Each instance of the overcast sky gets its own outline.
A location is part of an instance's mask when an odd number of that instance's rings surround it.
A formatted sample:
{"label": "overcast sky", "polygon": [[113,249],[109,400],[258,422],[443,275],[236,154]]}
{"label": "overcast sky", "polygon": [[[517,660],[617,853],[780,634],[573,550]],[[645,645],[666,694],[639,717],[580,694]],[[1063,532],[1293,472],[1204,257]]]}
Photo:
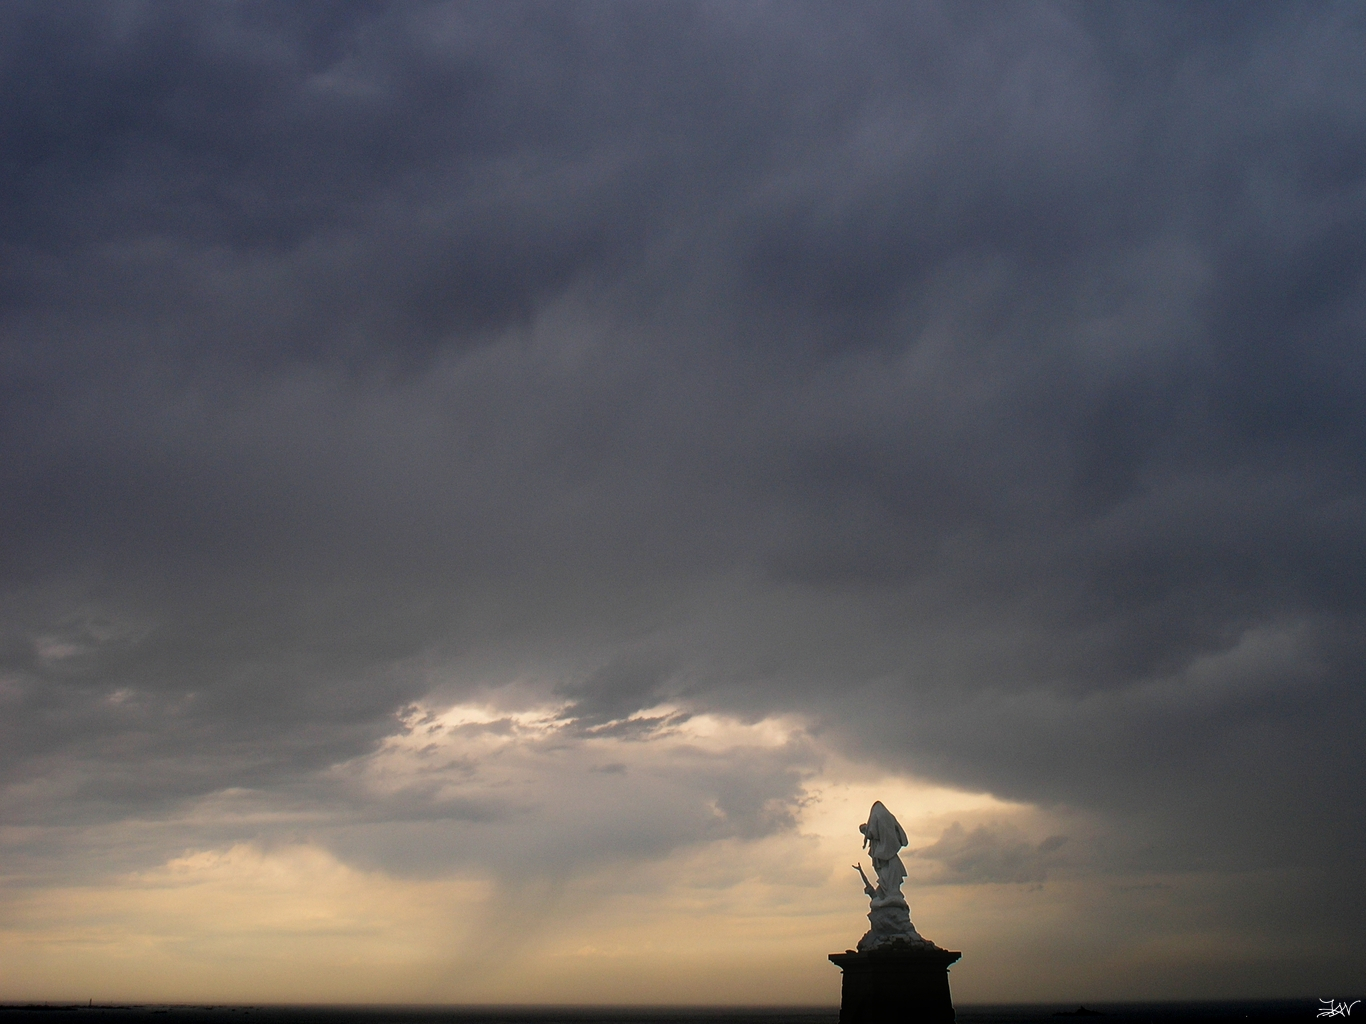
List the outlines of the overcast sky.
{"label": "overcast sky", "polygon": [[880,797],[912,834],[907,889],[919,931],[965,956],[951,976],[958,1000],[1362,995],[1366,770],[1366,9],[1356,3],[40,3],[0,6],[0,999],[836,1002],[839,972],[824,960],[864,931],[856,826]]}

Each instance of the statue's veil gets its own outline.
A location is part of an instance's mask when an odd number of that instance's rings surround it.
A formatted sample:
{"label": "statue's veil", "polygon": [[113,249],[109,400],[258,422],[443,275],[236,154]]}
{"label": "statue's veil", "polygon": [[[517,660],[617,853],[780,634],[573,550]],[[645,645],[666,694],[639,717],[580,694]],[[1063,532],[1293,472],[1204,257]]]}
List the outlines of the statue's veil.
{"label": "statue's veil", "polygon": [[881,802],[877,801],[873,804],[869,815],[865,833],[868,839],[869,855],[874,861],[886,861],[898,857],[899,850],[907,845],[908,840],[906,834],[895,817]]}

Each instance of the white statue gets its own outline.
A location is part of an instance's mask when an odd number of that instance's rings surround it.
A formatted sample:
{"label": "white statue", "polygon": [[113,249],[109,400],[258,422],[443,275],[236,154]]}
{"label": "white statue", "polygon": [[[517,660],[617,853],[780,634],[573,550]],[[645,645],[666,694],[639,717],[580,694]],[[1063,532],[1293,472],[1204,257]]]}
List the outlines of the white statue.
{"label": "white statue", "polygon": [[907,836],[896,819],[881,802],[877,801],[872,806],[867,823],[858,826],[870,854],[877,879],[875,888],[859,864],[854,865],[863,880],[865,893],[870,897],[870,929],[858,943],[858,951],[864,951],[894,944],[907,944],[934,947],[932,943],[920,936],[910,921],[910,910],[901,892],[901,885],[907,873],[898,851],[907,844]]}

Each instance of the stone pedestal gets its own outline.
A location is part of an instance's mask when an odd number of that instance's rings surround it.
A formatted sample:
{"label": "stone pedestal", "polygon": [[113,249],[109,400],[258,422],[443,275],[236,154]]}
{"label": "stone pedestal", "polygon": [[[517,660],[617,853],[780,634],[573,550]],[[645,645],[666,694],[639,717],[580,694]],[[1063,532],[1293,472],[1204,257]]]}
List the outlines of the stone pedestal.
{"label": "stone pedestal", "polygon": [[839,1024],[952,1024],[955,1018],[948,981],[948,967],[961,958],[961,953],[932,946],[918,947],[912,946],[830,954],[829,959],[843,970],[842,995]]}

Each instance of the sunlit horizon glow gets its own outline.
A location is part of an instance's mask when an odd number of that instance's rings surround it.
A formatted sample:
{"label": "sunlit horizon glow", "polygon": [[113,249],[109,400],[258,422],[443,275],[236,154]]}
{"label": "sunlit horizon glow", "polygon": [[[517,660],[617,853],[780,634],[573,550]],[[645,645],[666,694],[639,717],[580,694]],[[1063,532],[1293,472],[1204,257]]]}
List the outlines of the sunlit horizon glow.
{"label": "sunlit horizon glow", "polygon": [[[373,797],[420,796],[437,814],[452,801],[501,800],[534,820],[531,834],[514,819],[464,820],[463,829],[482,833],[473,850],[460,851],[459,830],[451,831],[447,867],[388,871],[349,813],[299,815],[264,794],[224,794],[186,809],[178,824],[196,829],[270,827],[273,837],[189,849],[157,866],[68,886],[34,886],[9,907],[0,941],[12,998],[59,1001],[464,1003],[829,1005],[838,1001],[838,973],[823,956],[854,945],[865,926],[866,901],[850,865],[864,858],[856,827],[877,798],[895,810],[907,832],[908,893],[918,928],[944,946],[968,951],[953,973],[954,992],[967,1003],[1155,995],[1138,977],[1115,985],[1115,949],[1090,950],[1091,935],[1069,935],[1119,884],[1079,880],[1067,854],[1087,841],[1085,818],[879,772],[822,749],[798,716],[772,716],[749,721],[665,703],[589,730],[578,729],[562,702],[510,709],[488,703],[414,704],[398,717],[400,728],[369,753],[334,770]],[[800,750],[801,780],[790,825],[761,836],[678,841],[650,858],[556,868],[557,846],[576,830],[616,829],[628,840],[639,825],[612,808],[637,806],[622,790],[644,778],[647,801],[662,773],[768,755],[787,762]],[[1143,877],[1127,902],[1172,915],[1173,882]],[[1063,954],[1080,958],[1065,986],[1047,979],[1042,962]],[[1017,940],[1038,948],[1038,963],[1015,951],[1008,966],[991,958]],[[1159,963],[1174,954],[1138,932],[1132,940]],[[933,847],[956,837],[959,863],[949,866]],[[722,819],[725,813],[699,791],[695,811]],[[1229,938],[1189,934],[1175,952]],[[329,838],[353,849],[350,859],[329,849]],[[1077,835],[1048,840],[1060,826]]]}

